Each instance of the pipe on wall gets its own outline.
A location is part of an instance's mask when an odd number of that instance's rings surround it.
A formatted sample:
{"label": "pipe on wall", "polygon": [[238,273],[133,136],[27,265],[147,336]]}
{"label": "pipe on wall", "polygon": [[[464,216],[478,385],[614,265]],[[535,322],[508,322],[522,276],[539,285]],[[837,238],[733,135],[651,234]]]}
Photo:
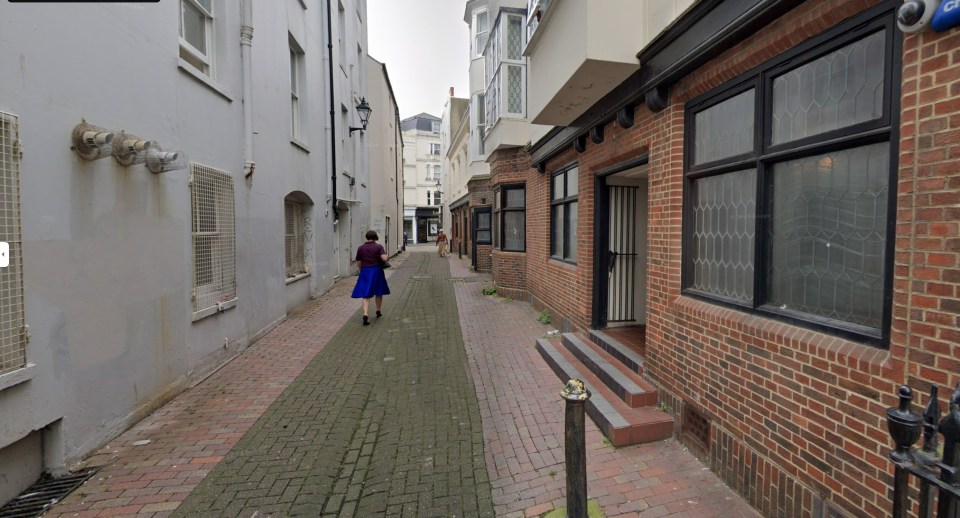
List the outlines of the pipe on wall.
{"label": "pipe on wall", "polygon": [[335,224],[339,219],[339,215],[337,193],[337,170],[336,151],[337,147],[336,138],[335,86],[334,63],[334,51],[332,29],[332,11],[331,0],[326,0],[327,28],[328,69],[330,96],[330,134],[331,144],[330,148],[331,166],[331,203]]}
{"label": "pipe on wall", "polygon": [[254,156],[253,125],[252,89],[252,65],[253,11],[252,6],[253,0],[241,0],[241,36],[240,40],[241,48],[242,76],[243,119],[244,129],[244,175],[248,178],[253,174],[255,167]]}

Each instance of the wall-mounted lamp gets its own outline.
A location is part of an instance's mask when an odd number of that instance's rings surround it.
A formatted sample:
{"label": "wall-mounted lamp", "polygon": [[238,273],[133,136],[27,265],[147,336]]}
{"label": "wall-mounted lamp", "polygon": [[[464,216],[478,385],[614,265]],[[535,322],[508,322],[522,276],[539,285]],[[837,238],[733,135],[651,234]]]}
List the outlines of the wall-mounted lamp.
{"label": "wall-mounted lamp", "polygon": [[363,131],[366,129],[370,115],[372,111],[364,96],[362,97],[360,103],[355,107],[359,115],[361,123],[361,127],[349,127],[349,133],[351,136],[354,131]]}
{"label": "wall-mounted lamp", "polygon": [[87,160],[94,160],[112,155],[113,151],[112,142],[114,138],[114,133],[106,129],[91,125],[83,121],[73,129],[72,136],[73,145],[72,149],[78,153],[81,157]]}
{"label": "wall-mounted lamp", "polygon": [[439,197],[440,196],[444,193],[441,190],[441,183],[439,179],[436,184],[436,193]]}

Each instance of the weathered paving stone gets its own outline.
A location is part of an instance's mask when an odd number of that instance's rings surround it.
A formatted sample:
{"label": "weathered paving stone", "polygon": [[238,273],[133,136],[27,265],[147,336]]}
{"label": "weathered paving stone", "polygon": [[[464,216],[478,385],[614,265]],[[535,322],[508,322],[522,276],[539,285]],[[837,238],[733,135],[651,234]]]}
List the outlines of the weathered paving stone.
{"label": "weathered paving stone", "polygon": [[418,516],[493,516],[493,500],[487,473],[479,406],[463,343],[454,291],[446,261],[431,254],[411,254],[393,273],[390,280],[392,295],[385,298],[383,319],[373,319],[370,326],[360,326],[359,312],[354,315],[172,515],[176,517],[211,516]]}

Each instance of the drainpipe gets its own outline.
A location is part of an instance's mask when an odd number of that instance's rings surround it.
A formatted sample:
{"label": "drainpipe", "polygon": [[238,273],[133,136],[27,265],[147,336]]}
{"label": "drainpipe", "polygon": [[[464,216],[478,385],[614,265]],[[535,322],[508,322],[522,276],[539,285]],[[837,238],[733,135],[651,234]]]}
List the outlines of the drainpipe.
{"label": "drainpipe", "polygon": [[336,137],[335,98],[334,51],[332,33],[332,13],[331,0],[326,0],[327,14],[328,46],[328,67],[330,95],[330,130],[331,146],[330,150],[331,164],[331,180],[332,209],[335,223],[339,218],[339,212],[337,204],[337,171],[336,150],[337,146]]}
{"label": "drainpipe", "polygon": [[244,136],[244,173],[247,178],[251,177],[255,168],[254,156],[252,98],[252,40],[253,36],[252,15],[252,0],[241,0],[242,4],[241,35],[240,39],[242,64],[242,84]]}
{"label": "drainpipe", "polygon": [[[404,208],[400,201],[399,192],[401,192],[400,161],[397,157],[402,157],[401,142],[399,138],[400,127],[399,110],[395,103],[395,129],[394,134],[395,140],[395,144],[394,148],[395,152],[393,158],[395,162],[395,186],[398,215],[399,229],[399,235],[402,239],[404,225],[403,212]],[[405,251],[405,240],[402,246]]]}

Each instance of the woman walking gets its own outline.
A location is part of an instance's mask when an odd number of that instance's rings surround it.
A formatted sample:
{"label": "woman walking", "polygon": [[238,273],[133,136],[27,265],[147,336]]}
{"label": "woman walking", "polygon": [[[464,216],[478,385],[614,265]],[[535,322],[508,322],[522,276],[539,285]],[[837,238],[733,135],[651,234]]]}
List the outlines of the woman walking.
{"label": "woman walking", "polygon": [[352,294],[352,298],[362,298],[363,320],[361,325],[369,325],[368,310],[370,297],[376,297],[376,315],[379,319],[382,315],[381,311],[383,295],[389,295],[390,291],[380,261],[386,262],[389,258],[382,245],[378,244],[378,234],[373,230],[369,230],[365,236],[367,241],[358,247],[356,258],[359,274],[358,280]]}

